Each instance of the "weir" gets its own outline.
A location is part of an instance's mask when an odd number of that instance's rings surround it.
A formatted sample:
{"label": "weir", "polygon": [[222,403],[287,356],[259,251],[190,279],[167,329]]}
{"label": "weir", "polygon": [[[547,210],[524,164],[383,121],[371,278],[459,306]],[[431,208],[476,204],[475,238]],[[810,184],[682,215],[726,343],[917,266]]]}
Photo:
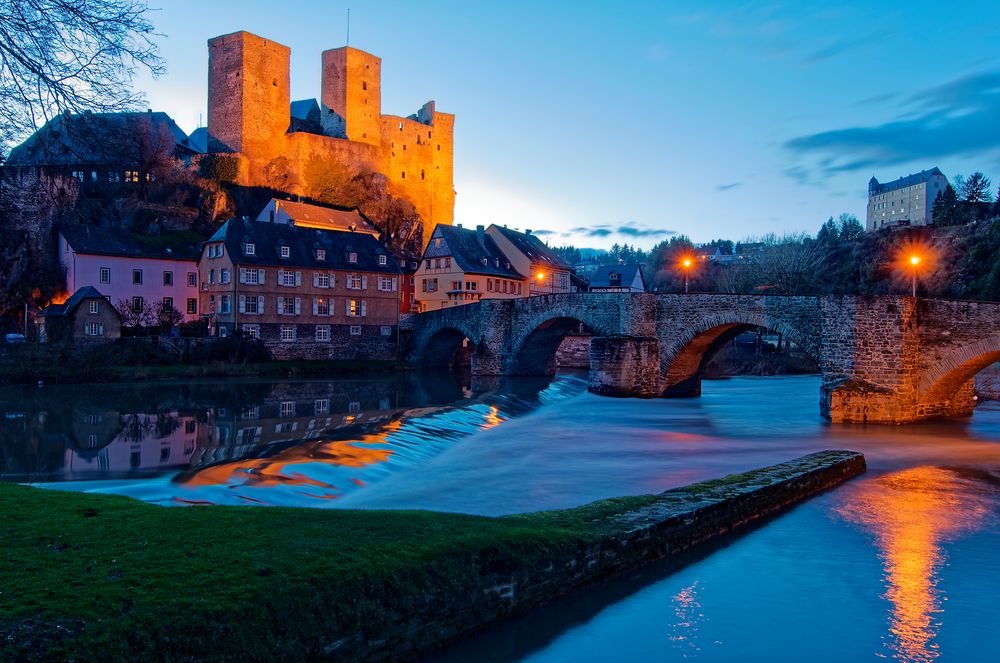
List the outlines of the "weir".
{"label": "weir", "polygon": [[972,376],[1000,358],[1000,303],[925,299],[900,296],[774,296],[714,294],[590,293],[552,295],[506,300],[495,299],[411,316],[400,324],[408,333],[408,359],[420,365],[451,365],[460,341],[470,348],[473,375],[545,375],[555,371],[554,355],[561,339],[584,328],[592,335],[590,355],[590,390],[597,394],[623,397],[658,397],[699,396],[705,367],[718,350],[742,332],[758,327],[774,330],[818,362],[822,375],[819,412],[832,422],[902,424],[940,416],[971,415],[973,404]]}

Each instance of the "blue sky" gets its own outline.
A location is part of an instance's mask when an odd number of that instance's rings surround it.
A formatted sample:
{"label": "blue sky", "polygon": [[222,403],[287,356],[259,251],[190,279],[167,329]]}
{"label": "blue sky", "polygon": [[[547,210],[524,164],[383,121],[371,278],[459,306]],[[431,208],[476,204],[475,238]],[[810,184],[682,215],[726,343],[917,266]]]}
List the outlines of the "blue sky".
{"label": "blue sky", "polygon": [[320,51],[345,44],[347,7],[351,9],[351,44],[383,58],[382,108],[384,113],[408,115],[433,98],[441,111],[456,113],[455,150],[456,222],[468,225],[495,222],[542,232],[550,243],[597,247],[623,241],[647,247],[678,232],[699,241],[801,231],[814,233],[826,218],[847,211],[864,220],[867,180],[874,173],[882,182],[937,165],[950,177],[981,169],[1000,183],[1000,3],[968,1],[954,9],[938,2],[879,3],[589,2],[538,2],[534,3],[151,0],[169,73],[159,79],[137,78],[152,108],[170,113],[187,132],[206,116],[207,38],[244,29],[292,48],[292,99],[319,97]]}

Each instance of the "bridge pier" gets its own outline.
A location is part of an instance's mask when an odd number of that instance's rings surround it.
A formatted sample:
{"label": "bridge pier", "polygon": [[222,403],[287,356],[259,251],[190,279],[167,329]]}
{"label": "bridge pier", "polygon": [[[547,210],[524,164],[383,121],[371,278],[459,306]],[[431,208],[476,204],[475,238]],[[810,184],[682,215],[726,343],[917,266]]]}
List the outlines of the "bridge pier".
{"label": "bridge pier", "polygon": [[654,337],[616,336],[597,336],[591,339],[590,350],[589,391],[596,394],[606,396],[652,398],[659,396],[659,341]]}

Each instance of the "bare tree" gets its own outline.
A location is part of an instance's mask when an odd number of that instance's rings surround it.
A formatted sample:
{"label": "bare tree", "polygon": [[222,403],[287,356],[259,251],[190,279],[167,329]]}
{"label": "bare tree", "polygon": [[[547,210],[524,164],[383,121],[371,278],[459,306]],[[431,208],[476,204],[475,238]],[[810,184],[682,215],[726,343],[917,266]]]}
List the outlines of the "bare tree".
{"label": "bare tree", "polygon": [[165,70],[153,39],[158,36],[146,17],[148,6],[144,0],[0,0],[0,99],[0,145],[7,146],[20,140],[60,113],[115,112],[136,108],[142,98],[131,89],[135,68],[144,67],[157,76]]}
{"label": "bare tree", "polygon": [[162,301],[155,307],[155,319],[156,323],[164,332],[168,331],[181,322],[184,318],[183,314],[171,305]]}
{"label": "bare tree", "polygon": [[150,305],[144,302],[137,306],[136,302],[126,299],[120,299],[115,307],[121,317],[122,325],[125,327],[134,328],[150,326],[156,321],[156,317]]}
{"label": "bare tree", "polygon": [[768,294],[813,294],[819,290],[826,268],[826,254],[818,247],[817,243],[808,238],[800,236],[787,236],[779,239],[772,234],[764,238],[764,246],[759,254],[755,255],[748,265],[750,273],[758,291]]}

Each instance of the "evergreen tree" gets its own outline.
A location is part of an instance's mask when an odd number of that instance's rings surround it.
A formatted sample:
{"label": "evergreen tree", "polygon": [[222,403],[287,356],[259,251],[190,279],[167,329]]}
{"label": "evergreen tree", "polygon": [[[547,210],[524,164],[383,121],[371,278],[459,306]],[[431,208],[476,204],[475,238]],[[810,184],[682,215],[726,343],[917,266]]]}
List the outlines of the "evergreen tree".
{"label": "evergreen tree", "polygon": [[864,227],[856,216],[846,213],[842,213],[839,218],[838,222],[839,230],[839,237],[842,242],[852,242],[863,236],[864,232]]}
{"label": "evergreen tree", "polygon": [[932,207],[932,220],[935,225],[942,226],[958,225],[960,221],[959,206],[958,196],[954,188],[949,184],[946,189],[938,193]]}
{"label": "evergreen tree", "polygon": [[964,180],[961,187],[961,196],[962,200],[972,203],[987,202],[992,202],[991,180],[985,176],[982,172],[977,171]]}

